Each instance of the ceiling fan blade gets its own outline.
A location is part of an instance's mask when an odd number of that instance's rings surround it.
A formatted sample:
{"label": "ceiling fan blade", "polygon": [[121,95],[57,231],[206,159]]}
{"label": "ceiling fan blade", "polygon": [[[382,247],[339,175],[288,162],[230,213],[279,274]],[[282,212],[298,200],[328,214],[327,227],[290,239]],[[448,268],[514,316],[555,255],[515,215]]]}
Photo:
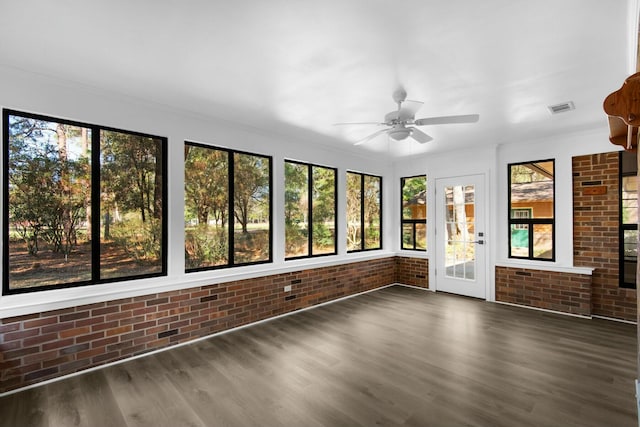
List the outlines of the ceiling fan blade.
{"label": "ceiling fan blade", "polygon": [[434,139],[429,135],[414,127],[412,127],[411,136],[411,137],[417,141],[417,142],[422,144],[430,141]]}
{"label": "ceiling fan blade", "polygon": [[335,123],[332,125],[336,126],[353,125],[383,125],[386,123],[376,122],[346,122],[342,123]]}
{"label": "ceiling fan blade", "polygon": [[390,129],[386,128],[377,131],[362,139],[354,143],[354,145],[360,145],[369,141],[382,134],[387,132]]}
{"label": "ceiling fan blade", "polygon": [[409,100],[405,100],[407,101],[402,102],[401,107],[398,113],[398,118],[401,120],[406,120],[414,118],[416,113],[422,106],[424,102]]}
{"label": "ceiling fan blade", "polygon": [[438,117],[424,118],[415,120],[413,124],[420,126],[430,125],[445,124],[470,123],[476,123],[479,119],[479,114],[471,114],[469,115],[446,116]]}

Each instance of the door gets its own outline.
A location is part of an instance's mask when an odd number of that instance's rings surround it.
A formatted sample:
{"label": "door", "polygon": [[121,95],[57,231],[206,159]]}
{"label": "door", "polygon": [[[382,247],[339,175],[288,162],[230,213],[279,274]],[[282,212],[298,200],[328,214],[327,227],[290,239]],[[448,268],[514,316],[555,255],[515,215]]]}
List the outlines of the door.
{"label": "door", "polygon": [[436,227],[435,232],[436,256],[436,290],[485,299],[487,295],[485,280],[486,269],[485,262],[485,243],[486,239],[484,217],[484,175],[471,175],[457,177],[436,179]]}

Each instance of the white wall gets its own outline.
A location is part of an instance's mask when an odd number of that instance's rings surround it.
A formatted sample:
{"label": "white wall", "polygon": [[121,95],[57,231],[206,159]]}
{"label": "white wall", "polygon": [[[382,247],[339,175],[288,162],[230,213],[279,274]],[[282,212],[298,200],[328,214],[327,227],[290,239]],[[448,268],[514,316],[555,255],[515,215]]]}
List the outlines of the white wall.
{"label": "white wall", "polygon": [[[0,317],[15,315],[160,291],[183,288],[262,275],[394,254],[430,258],[431,252],[400,251],[400,177],[425,174],[430,184],[435,183],[438,178],[472,174],[484,174],[486,180],[487,216],[487,278],[491,286],[489,299],[493,299],[493,273],[495,264],[523,264],[540,268],[573,268],[572,185],[571,158],[577,155],[619,150],[609,143],[605,117],[601,128],[537,141],[522,141],[453,153],[429,154],[401,159],[393,163],[388,158],[363,155],[359,152],[340,150],[329,145],[318,145],[315,139],[291,141],[250,127],[244,127],[208,117],[204,114],[174,110],[167,106],[152,104],[124,96],[7,68],[0,67],[0,107],[23,111],[167,137],[169,141],[169,237],[168,277],[0,297]],[[274,174],[274,251],[272,264],[184,274],[183,193],[183,144],[187,140],[273,156]],[[338,216],[338,256],[284,262],[284,227],[283,162],[287,158],[336,167],[339,173]],[[547,159],[556,159],[556,259],[555,263],[512,261],[507,258],[507,165],[511,163]],[[345,172],[349,169],[383,176],[384,250],[357,254],[346,254],[345,237]],[[434,186],[428,185],[428,222],[434,218]],[[428,244],[434,241],[433,227],[428,227]],[[430,284],[436,279],[430,276]]]}
{"label": "white wall", "polygon": [[[487,206],[486,213],[487,222],[486,229],[488,300],[495,300],[494,268],[496,264],[563,271],[583,271],[585,268],[574,268],[573,263],[573,212],[572,157],[582,155],[616,151],[621,149],[608,141],[608,129],[606,119],[603,111],[603,124],[601,128],[552,137],[541,140],[526,140],[456,153],[447,153],[428,155],[398,161],[394,164],[396,187],[394,199],[396,204],[400,203],[400,177],[426,173],[428,185],[428,223],[436,218],[434,184],[438,178],[475,174],[485,174]],[[556,262],[508,260],[508,164],[555,158]],[[432,245],[434,241],[433,228],[428,226],[428,250],[426,254],[418,255],[409,251],[398,251],[404,255],[411,256],[421,256],[431,260],[433,256]],[[430,268],[430,283],[435,284],[434,269]],[[395,225],[399,222],[399,210],[396,215]]]}
{"label": "white wall", "polygon": [[[117,94],[109,93],[11,69],[0,67],[0,107],[105,126],[168,137],[168,195],[169,199],[168,260],[168,277],[121,282],[94,286],[55,290],[18,295],[0,296],[0,318],[81,304],[220,282],[301,269],[310,266],[321,266],[383,256],[392,256],[397,245],[397,230],[393,222],[394,218],[392,166],[388,159],[363,155],[334,148],[329,145],[321,146],[310,140],[289,140],[248,127],[244,127],[194,113],[174,110],[166,106],[152,104]],[[183,144],[186,140],[273,156],[274,176],[273,197],[274,221],[273,263],[188,274],[184,274],[183,185]],[[338,256],[284,262],[284,158],[309,162],[338,168],[339,185],[338,202]],[[383,176],[383,236],[384,250],[352,254],[346,254],[345,209],[345,174],[348,169]]]}
{"label": "white wall", "polygon": [[[486,277],[488,283],[493,283],[493,269],[488,267],[494,264],[492,256],[495,249],[494,225],[491,219],[495,217],[495,196],[494,191],[496,187],[494,183],[496,157],[495,152],[495,145],[476,149],[453,153],[439,153],[412,158],[402,159],[396,162],[394,166],[395,171],[396,191],[394,199],[394,204],[399,207],[401,202],[400,185],[400,178],[414,175],[427,174],[427,253],[422,253],[397,249],[402,256],[424,257],[430,261],[429,275],[430,288],[434,290],[435,282],[435,266],[434,249],[435,236],[433,224],[437,216],[435,208],[435,184],[438,179],[451,177],[482,174],[485,178],[485,210],[486,226],[484,230],[485,247],[487,260]],[[398,207],[396,217],[394,224],[400,224],[400,212]]]}

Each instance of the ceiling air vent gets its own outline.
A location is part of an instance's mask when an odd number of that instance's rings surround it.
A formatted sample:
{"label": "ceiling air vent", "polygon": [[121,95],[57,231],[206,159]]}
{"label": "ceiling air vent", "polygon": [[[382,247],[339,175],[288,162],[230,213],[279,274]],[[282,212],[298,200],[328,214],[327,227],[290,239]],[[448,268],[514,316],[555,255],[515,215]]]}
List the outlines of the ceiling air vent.
{"label": "ceiling air vent", "polygon": [[563,112],[569,111],[575,109],[575,104],[571,101],[567,102],[554,105],[548,106],[549,111],[553,114],[557,114]]}

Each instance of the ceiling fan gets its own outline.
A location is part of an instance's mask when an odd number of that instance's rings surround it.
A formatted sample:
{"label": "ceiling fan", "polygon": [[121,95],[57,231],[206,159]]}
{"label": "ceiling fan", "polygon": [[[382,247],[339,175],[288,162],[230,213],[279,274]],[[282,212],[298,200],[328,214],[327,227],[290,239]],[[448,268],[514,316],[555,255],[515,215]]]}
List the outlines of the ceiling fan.
{"label": "ceiling fan", "polygon": [[338,125],[373,125],[386,126],[386,128],[379,130],[368,136],[357,141],[354,145],[359,145],[367,142],[382,134],[386,134],[391,138],[397,141],[404,140],[410,136],[419,143],[425,143],[434,139],[415,126],[421,126],[443,124],[474,123],[479,120],[479,114],[434,117],[415,119],[415,115],[424,103],[419,101],[406,100],[407,93],[403,88],[399,88],[391,95],[397,106],[397,110],[387,113],[384,118],[384,122],[335,123]]}

